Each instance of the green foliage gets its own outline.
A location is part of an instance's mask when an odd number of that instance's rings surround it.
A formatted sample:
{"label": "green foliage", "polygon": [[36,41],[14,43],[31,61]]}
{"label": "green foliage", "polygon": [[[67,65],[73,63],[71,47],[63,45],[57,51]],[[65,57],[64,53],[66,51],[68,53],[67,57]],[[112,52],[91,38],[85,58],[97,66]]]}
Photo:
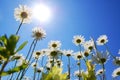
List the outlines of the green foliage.
{"label": "green foliage", "polygon": [[67,74],[62,74],[62,68],[59,68],[55,66],[53,67],[52,68],[48,73],[42,73],[42,76],[41,80],[67,80]]}
{"label": "green foliage", "polygon": [[3,57],[8,59],[10,56],[15,54],[15,51],[14,53],[16,46],[16,45],[19,39],[19,36],[13,35],[12,34],[9,38],[5,35],[1,37],[0,38],[0,39],[3,43],[4,46],[0,46],[0,55],[3,56]]}
{"label": "green foliage", "polygon": [[18,72],[26,68],[27,68],[27,64],[23,64],[21,65],[7,71],[3,71],[1,75],[2,76],[6,76],[16,72]]}
{"label": "green foliage", "polygon": [[95,68],[93,64],[91,62],[87,60],[86,63],[88,73],[82,72],[82,76],[83,80],[96,80],[96,78],[94,68]]}
{"label": "green foliage", "polygon": [[9,57],[15,54],[19,51],[22,50],[27,43],[27,41],[21,44],[17,50],[15,52],[16,46],[19,40],[19,36],[13,35],[12,34],[9,38],[5,35],[3,36],[2,37],[1,35],[0,40],[3,44],[3,46],[0,46],[0,55],[7,59],[9,59]]}
{"label": "green foliage", "polygon": [[29,42],[27,41],[26,41],[22,43],[16,51],[16,53],[23,49],[26,44]]}

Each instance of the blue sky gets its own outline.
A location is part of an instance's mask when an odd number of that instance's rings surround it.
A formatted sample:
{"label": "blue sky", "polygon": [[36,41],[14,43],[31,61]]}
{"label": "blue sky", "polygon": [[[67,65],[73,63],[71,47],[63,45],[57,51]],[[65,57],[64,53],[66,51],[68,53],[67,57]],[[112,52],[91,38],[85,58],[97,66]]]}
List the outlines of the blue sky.
{"label": "blue sky", "polygon": [[[33,39],[31,37],[31,32],[32,28],[37,26],[40,25],[45,29],[47,34],[46,39],[45,39],[37,44],[36,50],[39,49],[43,48],[47,48],[47,45],[50,40],[60,40],[62,43],[62,49],[73,49],[74,51],[78,51],[78,48],[72,43],[72,39],[74,35],[84,35],[87,40],[88,40],[90,36],[93,36],[95,39],[96,40],[100,35],[105,34],[108,36],[109,41],[107,45],[109,46],[109,48],[113,55],[120,56],[120,55],[117,54],[119,49],[120,49],[120,35],[119,37],[120,31],[119,32],[120,22],[120,0],[14,0],[16,1],[8,0],[1,0],[0,3],[0,36],[4,34],[7,34],[8,36],[12,34],[15,34],[17,27],[18,29],[19,22],[16,22],[15,18],[14,20],[14,8],[18,7],[19,4],[25,4],[31,7],[35,4],[33,3],[43,3],[47,5],[52,9],[53,13],[52,19],[48,22],[44,23],[38,22],[40,21],[35,20],[30,24],[24,24],[21,29],[19,34],[21,37],[19,44],[20,43],[27,40],[29,42],[27,46],[29,46]],[[109,60],[106,65],[106,69],[110,69],[111,70],[107,71],[107,79],[110,80],[111,76],[112,70],[116,68],[111,62],[113,60]],[[27,49],[28,51],[28,48],[26,47],[24,48],[26,49],[20,52],[24,54]]]}

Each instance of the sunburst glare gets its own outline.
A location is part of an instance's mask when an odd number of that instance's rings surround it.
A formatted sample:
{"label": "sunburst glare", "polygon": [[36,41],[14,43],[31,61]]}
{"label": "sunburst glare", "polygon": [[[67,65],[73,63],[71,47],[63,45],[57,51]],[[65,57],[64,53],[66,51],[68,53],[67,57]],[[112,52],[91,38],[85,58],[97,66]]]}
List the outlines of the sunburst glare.
{"label": "sunburst glare", "polygon": [[40,21],[40,22],[44,22],[49,21],[52,15],[51,12],[50,8],[46,5],[44,4],[35,4],[32,10],[33,12],[33,18],[34,18]]}

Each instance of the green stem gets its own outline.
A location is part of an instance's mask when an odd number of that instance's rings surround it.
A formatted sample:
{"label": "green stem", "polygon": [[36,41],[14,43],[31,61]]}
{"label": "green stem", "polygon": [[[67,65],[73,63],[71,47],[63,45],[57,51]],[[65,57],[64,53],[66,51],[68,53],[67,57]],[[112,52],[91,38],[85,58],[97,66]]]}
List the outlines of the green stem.
{"label": "green stem", "polygon": [[71,74],[70,69],[70,57],[68,55],[68,79],[70,80],[70,72]]}
{"label": "green stem", "polygon": [[[29,63],[31,59],[36,46],[37,42],[37,41],[36,39],[33,47],[32,52],[28,61],[28,63]],[[24,70],[26,69],[22,70],[22,73],[20,79],[21,80],[25,74],[23,73],[27,71]],[[21,72],[20,71],[17,77],[18,80],[18,76],[19,77]],[[27,67],[27,69],[28,69],[28,68]]]}
{"label": "green stem", "polygon": [[80,60],[79,58],[79,66],[78,64],[79,70],[79,80],[80,80],[80,76],[81,72],[80,69],[81,71]]}
{"label": "green stem", "polygon": [[[38,73],[38,77],[37,80],[40,80],[40,73]],[[42,75],[41,78],[42,80]]]}
{"label": "green stem", "polygon": [[[80,56],[81,54],[82,56],[81,51],[81,45],[78,45],[79,47]],[[83,56],[83,60],[86,62],[85,58]]]}
{"label": "green stem", "polygon": [[102,76],[101,75],[99,76],[100,80],[102,80]]}
{"label": "green stem", "polygon": [[29,63],[31,59],[36,46],[37,42],[37,39],[34,44],[34,46],[32,52],[28,61],[28,63]]}
{"label": "green stem", "polygon": [[105,71],[105,66],[106,65],[102,64],[103,72],[103,80],[106,80]]}
{"label": "green stem", "polygon": [[35,41],[35,39],[34,39],[31,44],[29,50],[25,59],[26,60],[27,59],[29,55],[33,45]]}
{"label": "green stem", "polygon": [[[13,73],[10,78],[10,80],[12,80],[12,79],[14,75],[14,73]],[[17,61],[16,59],[14,66],[15,69],[17,62]]]}
{"label": "green stem", "polygon": [[[35,66],[33,79],[34,80],[36,79],[36,68],[38,67]],[[38,60],[38,59],[37,57],[35,64],[37,64]]]}
{"label": "green stem", "polygon": [[104,46],[106,47],[107,51],[109,51],[110,54],[115,60],[116,58],[110,51],[107,45],[105,43]]}
{"label": "green stem", "polygon": [[16,32],[16,35],[18,35],[18,33],[23,23],[24,19],[23,18]]}
{"label": "green stem", "polygon": [[54,58],[53,56],[52,67],[54,67]]}
{"label": "green stem", "polygon": [[41,62],[41,66],[43,67],[44,56],[43,55]]}
{"label": "green stem", "polygon": [[21,76],[19,80],[21,80],[26,73],[30,66],[34,61],[35,59],[32,61],[31,62],[26,69],[22,70]]}
{"label": "green stem", "polygon": [[1,77],[1,75],[8,62],[10,60],[6,60],[2,66],[1,70],[0,71],[0,80],[1,80],[2,75]]}

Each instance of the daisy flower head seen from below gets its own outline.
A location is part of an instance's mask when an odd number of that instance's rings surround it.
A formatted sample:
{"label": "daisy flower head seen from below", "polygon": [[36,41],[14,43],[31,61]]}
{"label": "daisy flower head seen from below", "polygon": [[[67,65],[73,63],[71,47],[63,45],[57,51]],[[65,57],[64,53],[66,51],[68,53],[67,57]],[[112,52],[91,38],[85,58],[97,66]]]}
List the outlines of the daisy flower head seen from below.
{"label": "daisy flower head seen from below", "polygon": [[90,50],[85,50],[83,53],[84,57],[88,57],[91,53]]}
{"label": "daisy flower head seen from below", "polygon": [[94,44],[93,40],[88,40],[90,41],[86,41],[83,45],[85,49],[86,50],[90,50],[91,52],[94,48]]}
{"label": "daisy flower head seen from below", "polygon": [[51,49],[59,49],[61,46],[61,42],[57,40],[55,41],[51,41],[48,43],[48,47]]}
{"label": "daisy flower head seen from below", "polygon": [[77,36],[73,36],[73,43],[77,46],[82,44],[85,40],[84,36],[80,35],[75,35]]}
{"label": "daisy flower head seen from below", "polygon": [[37,72],[39,73],[43,72],[44,68],[42,67],[37,67]]}
{"label": "daisy flower head seen from below", "polygon": [[79,73],[79,70],[78,70],[74,72],[74,75],[77,77],[82,77],[82,71],[83,71],[82,69]]}
{"label": "daisy flower head seen from below", "polygon": [[109,56],[110,58],[109,53],[108,51],[105,52],[97,52],[96,54],[92,55],[92,61],[98,64],[104,64],[108,61],[106,60],[109,60]]}
{"label": "daisy flower head seen from below", "polygon": [[19,7],[17,8],[15,8],[14,12],[14,16],[17,22],[18,21],[19,21],[23,23],[30,23],[32,18],[32,13],[31,9],[27,6],[25,5],[19,5]]}
{"label": "daisy flower head seen from below", "polygon": [[25,59],[23,55],[21,54],[16,53],[16,54],[12,56],[12,59],[20,60],[21,59]]}
{"label": "daisy flower head seen from below", "polygon": [[31,64],[32,68],[36,68],[38,65],[38,63],[34,62]]}
{"label": "daisy flower head seen from below", "polygon": [[72,56],[76,59],[74,60],[79,60],[83,58],[82,52],[80,53],[81,52],[77,52]]}
{"label": "daisy flower head seen from below", "polygon": [[114,58],[113,62],[116,66],[120,66],[120,57],[115,57],[115,60]]}
{"label": "daisy flower head seen from below", "polygon": [[65,56],[69,57],[73,55],[73,50],[64,50],[63,53]]}
{"label": "daisy flower head seen from below", "polygon": [[120,67],[119,67],[113,71],[112,76],[114,78],[120,76]]}
{"label": "daisy flower head seen from below", "polygon": [[42,51],[37,51],[33,53],[33,57],[36,59],[38,59],[44,55],[44,52]]}
{"label": "daisy flower head seen from below", "polygon": [[57,59],[56,62],[56,66],[61,67],[63,66],[63,62],[59,59]]}
{"label": "daisy flower head seen from below", "polygon": [[100,69],[96,71],[96,75],[102,75],[104,72],[104,70],[102,69]]}
{"label": "daisy flower head seen from below", "polygon": [[96,43],[97,41],[97,45],[103,45],[107,43],[108,41],[108,39],[106,35],[102,35],[97,39]]}
{"label": "daisy flower head seen from below", "polygon": [[37,40],[41,40],[46,37],[46,33],[45,30],[41,29],[43,28],[36,27],[32,29],[32,34],[33,32],[32,37]]}
{"label": "daisy flower head seen from below", "polygon": [[46,55],[50,58],[53,58],[58,59],[59,55],[60,56],[62,52],[61,50],[49,49]]}

